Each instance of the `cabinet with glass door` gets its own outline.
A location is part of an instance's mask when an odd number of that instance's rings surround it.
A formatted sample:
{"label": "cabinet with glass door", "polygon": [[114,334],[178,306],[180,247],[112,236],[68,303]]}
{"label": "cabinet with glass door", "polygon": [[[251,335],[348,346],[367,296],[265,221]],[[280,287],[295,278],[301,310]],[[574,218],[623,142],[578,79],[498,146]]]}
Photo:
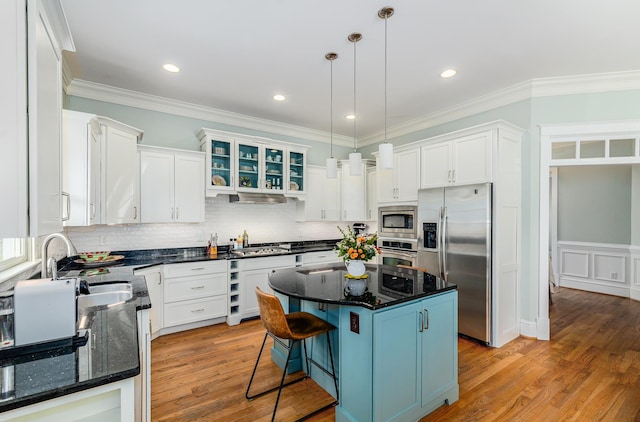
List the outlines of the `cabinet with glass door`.
{"label": "cabinet with glass door", "polygon": [[250,144],[239,140],[236,144],[237,170],[237,191],[256,191],[260,190],[261,179],[260,174],[262,170],[260,156],[260,147],[256,145]]}
{"label": "cabinet with glass door", "polygon": [[265,180],[263,188],[269,191],[278,191],[282,192],[285,187],[285,166],[284,162],[286,157],[284,149],[279,147],[265,146]]}
{"label": "cabinet with glass door", "polygon": [[206,152],[206,196],[215,196],[219,193],[229,193],[234,190],[235,186],[234,173],[234,139],[232,134],[204,129],[197,135],[201,142],[201,151]]}
{"label": "cabinet with glass door", "polygon": [[287,188],[289,193],[293,195],[297,195],[306,193],[305,166],[306,168],[306,155],[304,151],[299,151],[290,149],[288,153],[289,182]]}

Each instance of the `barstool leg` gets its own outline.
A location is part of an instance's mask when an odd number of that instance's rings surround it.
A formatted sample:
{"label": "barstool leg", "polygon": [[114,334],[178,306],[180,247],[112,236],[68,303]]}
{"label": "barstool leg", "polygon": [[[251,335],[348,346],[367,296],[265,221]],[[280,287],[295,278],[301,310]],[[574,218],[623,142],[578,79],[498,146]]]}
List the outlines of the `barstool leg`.
{"label": "barstool leg", "polygon": [[334,362],[332,354],[332,350],[330,340],[330,333],[326,332],[328,347],[331,364],[332,370],[332,375],[333,377],[336,394],[336,402],[340,401],[339,400],[339,393],[337,380],[335,370]]}
{"label": "barstool leg", "polygon": [[292,341],[292,343],[289,348],[280,384],[273,412],[271,421],[274,422],[277,409],[279,402],[279,401],[283,386],[285,385],[284,382],[287,372],[288,366],[292,351],[296,342],[297,341]]}
{"label": "barstool leg", "polygon": [[261,394],[250,396],[249,395],[249,391],[257,369],[260,359],[262,353],[268,336],[268,332],[266,332],[264,337],[254,368],[246,391],[245,396],[248,399],[254,398]]}

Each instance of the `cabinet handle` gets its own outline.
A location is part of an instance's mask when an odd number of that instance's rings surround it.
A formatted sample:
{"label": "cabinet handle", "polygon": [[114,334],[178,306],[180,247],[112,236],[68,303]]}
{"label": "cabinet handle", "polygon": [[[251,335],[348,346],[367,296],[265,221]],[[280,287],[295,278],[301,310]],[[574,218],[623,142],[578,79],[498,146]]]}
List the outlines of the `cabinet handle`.
{"label": "cabinet handle", "polygon": [[424,316],[422,312],[419,312],[419,332],[423,332],[424,326]]}
{"label": "cabinet handle", "polygon": [[95,219],[96,211],[95,203],[90,203],[90,219]]}
{"label": "cabinet handle", "polygon": [[177,220],[179,220],[179,207],[176,207],[175,218]]}
{"label": "cabinet handle", "polygon": [[203,270],[206,268],[204,267],[194,267],[196,268],[191,268],[192,271],[198,271]]}
{"label": "cabinet handle", "polygon": [[172,217],[170,217],[173,221],[174,217],[174,210],[175,209],[171,208],[170,215]]}
{"label": "cabinet handle", "polygon": [[429,313],[428,309],[424,309],[425,313],[425,317],[424,319],[425,325],[424,329],[427,330],[429,329]]}
{"label": "cabinet handle", "polygon": [[190,288],[193,290],[203,289],[206,287],[202,285],[200,286],[196,286]]}
{"label": "cabinet handle", "polygon": [[62,196],[66,197],[66,202],[67,216],[62,216],[61,221],[67,221],[70,219],[71,209],[70,210],[71,207],[70,194],[66,192],[61,192]]}
{"label": "cabinet handle", "polygon": [[137,218],[137,207],[134,206],[134,218],[132,219],[136,220]]}
{"label": "cabinet handle", "polygon": [[456,170],[454,170],[456,169],[452,170],[452,180],[455,184],[456,177],[455,172],[456,174]]}
{"label": "cabinet handle", "polygon": [[203,308],[200,309],[192,310],[191,313],[195,313],[204,312],[205,309],[201,309]]}
{"label": "cabinet handle", "polygon": [[451,170],[449,170],[448,173],[448,182],[451,183]]}

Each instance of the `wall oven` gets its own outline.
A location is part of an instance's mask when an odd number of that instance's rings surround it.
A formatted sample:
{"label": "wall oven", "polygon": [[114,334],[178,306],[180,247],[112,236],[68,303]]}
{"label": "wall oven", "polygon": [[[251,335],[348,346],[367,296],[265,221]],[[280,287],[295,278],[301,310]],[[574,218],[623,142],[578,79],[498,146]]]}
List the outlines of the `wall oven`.
{"label": "wall oven", "polygon": [[378,229],[378,233],[379,237],[417,239],[417,206],[406,206],[385,206],[379,208]]}
{"label": "wall oven", "polygon": [[378,238],[378,246],[382,252],[378,256],[377,264],[392,266],[396,266],[400,265],[412,267],[417,266],[417,239],[389,238]]}

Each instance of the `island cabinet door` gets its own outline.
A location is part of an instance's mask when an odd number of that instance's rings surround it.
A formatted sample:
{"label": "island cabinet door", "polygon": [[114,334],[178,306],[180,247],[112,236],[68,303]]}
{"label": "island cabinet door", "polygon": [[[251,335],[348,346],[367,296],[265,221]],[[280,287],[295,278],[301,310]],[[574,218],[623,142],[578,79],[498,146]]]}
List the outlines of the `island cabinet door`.
{"label": "island cabinet door", "polygon": [[421,337],[422,347],[422,407],[432,410],[438,407],[448,400],[450,404],[457,400],[458,370],[457,359],[458,353],[457,340],[457,292],[450,292],[422,301],[423,329]]}
{"label": "island cabinet door", "polygon": [[421,406],[420,388],[421,384],[420,376],[421,372],[421,351],[422,303],[420,302],[373,314],[373,395],[374,421],[405,421],[411,419],[411,415],[418,411]]}

